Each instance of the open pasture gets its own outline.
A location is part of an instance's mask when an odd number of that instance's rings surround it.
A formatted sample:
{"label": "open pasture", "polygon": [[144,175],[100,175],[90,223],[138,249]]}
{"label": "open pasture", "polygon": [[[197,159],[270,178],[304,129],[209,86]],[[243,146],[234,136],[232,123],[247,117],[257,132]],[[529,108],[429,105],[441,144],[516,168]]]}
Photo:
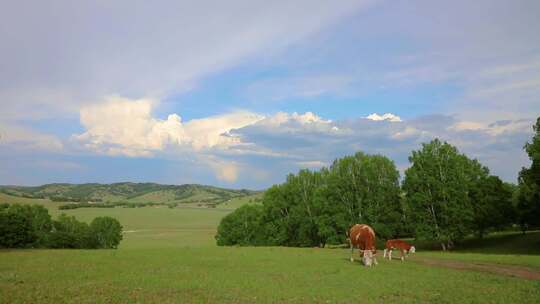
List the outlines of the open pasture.
{"label": "open pasture", "polygon": [[[345,249],[287,248],[250,248],[201,246],[200,247],[103,250],[19,250],[3,252],[0,264],[0,286],[3,303],[61,303],[124,303],[128,302],[191,303],[223,302],[228,303],[273,302],[298,303],[371,303],[389,302],[412,303],[424,302],[441,303],[537,303],[540,298],[540,282],[532,280],[474,271],[468,271],[425,265],[420,263],[380,260],[377,267],[367,268],[348,260],[349,251]],[[414,259],[425,255],[420,253]]]}
{"label": "open pasture", "polygon": [[[382,249],[378,253],[379,266],[368,268],[349,261],[349,249],[290,248],[274,247],[215,247],[214,236],[219,220],[232,210],[216,208],[185,208],[146,207],[142,208],[83,208],[64,212],[88,222],[97,216],[108,215],[118,218],[124,227],[124,238],[118,250],[0,250],[0,303],[255,303],[379,303],[383,302],[416,303],[538,303],[540,299],[540,281],[533,276],[540,273],[540,257],[535,250],[540,243],[540,233],[501,235],[492,236],[474,246],[474,242],[466,243],[465,250],[449,253],[421,250],[405,262],[382,260]],[[42,201],[55,217],[59,213],[50,202]],[[524,270],[533,277],[525,277],[517,270]]]}

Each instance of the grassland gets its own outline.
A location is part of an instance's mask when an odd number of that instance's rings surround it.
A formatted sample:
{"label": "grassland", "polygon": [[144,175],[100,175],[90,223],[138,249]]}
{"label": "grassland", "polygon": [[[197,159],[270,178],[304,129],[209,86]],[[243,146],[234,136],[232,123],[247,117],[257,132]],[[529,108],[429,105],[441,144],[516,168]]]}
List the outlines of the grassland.
{"label": "grassland", "polygon": [[[258,203],[254,199],[232,200],[215,208],[168,208],[164,207],[85,209],[69,210],[65,212],[86,221],[101,215],[115,216],[124,224],[125,238],[118,250],[0,250],[0,303],[274,303],[278,302],[297,303],[540,303],[540,281],[471,269],[458,269],[425,262],[452,261],[485,267],[515,265],[540,273],[540,233],[501,235],[492,236],[481,242],[467,240],[460,251],[449,253],[421,250],[405,262],[380,260],[377,267],[367,268],[349,261],[349,249],[288,248],[274,247],[244,248],[240,247],[216,247],[213,237],[219,220],[234,208],[244,203]],[[46,200],[38,200],[57,215],[54,203]],[[27,200],[23,203],[31,203],[37,200]],[[13,202],[19,199],[8,198]]]}

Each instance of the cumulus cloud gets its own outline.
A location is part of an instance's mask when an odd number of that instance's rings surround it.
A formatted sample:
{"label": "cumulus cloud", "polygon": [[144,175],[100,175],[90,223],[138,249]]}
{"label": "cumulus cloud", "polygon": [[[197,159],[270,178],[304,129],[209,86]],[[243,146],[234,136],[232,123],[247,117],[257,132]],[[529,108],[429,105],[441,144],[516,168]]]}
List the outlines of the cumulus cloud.
{"label": "cumulus cloud", "polygon": [[[331,121],[320,118],[305,124],[295,122],[292,115],[279,114],[232,131],[243,143],[249,143],[250,152],[265,151],[272,153],[257,154],[258,157],[265,157],[275,169],[275,162],[288,163],[288,172],[301,168],[318,168],[326,164],[330,164],[335,158],[361,151],[374,154],[383,154],[395,161],[398,168],[404,169],[408,167],[408,157],[412,150],[420,149],[422,143],[430,141],[436,137],[449,142],[472,158],[476,158],[492,169],[492,172],[510,181],[515,181],[519,169],[528,163],[521,146],[531,137],[533,119],[499,121],[488,124],[484,124],[458,120],[454,117],[445,115],[435,115],[425,116],[396,123],[397,120],[360,118],[351,120]],[[281,123],[273,123],[271,128],[266,127],[272,122],[277,120]]]}
{"label": "cumulus cloud", "polygon": [[140,156],[150,156],[156,151],[162,151],[167,146],[183,146],[198,150],[220,146],[227,146],[235,143],[237,139],[226,134],[232,129],[240,128],[258,121],[264,118],[258,114],[247,112],[237,112],[200,119],[196,119],[183,123],[180,116],[176,114],[171,114],[164,120],[153,117],[152,109],[158,101],[147,99],[132,100],[118,96],[109,97],[104,101],[82,108],[80,112],[80,123],[86,129],[85,133],[73,135],[74,139],[82,144],[87,148],[102,153],[113,155]]}
{"label": "cumulus cloud", "polygon": [[292,124],[307,125],[328,124],[332,121],[323,119],[315,114],[311,112],[307,112],[303,114],[298,114],[296,111],[290,114],[283,112],[279,112],[271,116],[265,117],[264,119],[260,120],[259,125],[268,126],[283,126]]}

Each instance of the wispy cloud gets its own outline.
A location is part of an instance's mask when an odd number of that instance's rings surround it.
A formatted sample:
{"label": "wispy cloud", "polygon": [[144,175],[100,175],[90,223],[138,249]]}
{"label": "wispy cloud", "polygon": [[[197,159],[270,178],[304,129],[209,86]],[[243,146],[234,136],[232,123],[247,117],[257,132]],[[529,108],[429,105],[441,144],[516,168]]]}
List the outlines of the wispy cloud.
{"label": "wispy cloud", "polygon": [[32,9],[28,9],[26,1],[5,3],[0,12],[0,39],[1,51],[0,98],[3,109],[0,115],[13,118],[31,110],[35,117],[51,116],[51,113],[76,115],[80,105],[111,94],[134,97],[151,96],[161,98],[193,88],[200,79],[239,63],[256,55],[272,54],[311,35],[374,2],[370,0],[349,0],[333,3],[326,1],[251,1],[235,0],[226,2],[214,1],[166,1],[159,4],[143,2],[119,1],[104,3],[90,2],[76,5],[69,1],[41,2],[31,3]]}
{"label": "wispy cloud", "polygon": [[33,129],[12,124],[0,124],[0,147],[8,147],[14,150],[34,150],[56,152],[63,150],[64,146],[62,142],[58,137],[38,131]]}

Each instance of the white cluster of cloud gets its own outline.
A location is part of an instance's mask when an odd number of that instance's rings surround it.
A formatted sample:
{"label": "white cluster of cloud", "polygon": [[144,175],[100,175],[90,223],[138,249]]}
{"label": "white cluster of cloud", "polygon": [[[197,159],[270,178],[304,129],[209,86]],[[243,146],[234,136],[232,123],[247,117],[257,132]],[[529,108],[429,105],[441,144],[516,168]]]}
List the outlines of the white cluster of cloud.
{"label": "white cluster of cloud", "polygon": [[152,108],[158,102],[148,99],[133,100],[116,96],[108,98],[103,102],[84,107],[80,110],[80,121],[86,131],[73,137],[87,148],[98,152],[113,155],[140,156],[150,156],[156,151],[162,151],[168,146],[186,146],[196,150],[234,144],[236,140],[233,136],[223,136],[232,129],[239,128],[252,124],[262,119],[262,116],[248,112],[238,112],[182,122],[181,117],[176,114],[170,114],[165,121],[152,116]]}
{"label": "white cluster of cloud", "polygon": [[400,117],[395,115],[391,113],[386,113],[382,115],[378,115],[377,113],[372,113],[365,118],[376,121],[381,121],[385,120],[393,122],[400,122],[402,121]]}
{"label": "white cluster of cloud", "polygon": [[[366,117],[352,120],[336,121],[325,119],[311,112],[302,114],[281,112],[266,116],[250,112],[236,112],[183,122],[178,114],[172,114],[163,120],[152,116],[152,107],[158,103],[149,99],[133,100],[116,96],[82,109],[80,115],[80,120],[86,132],[72,136],[81,144],[93,151],[110,155],[142,156],[186,154],[191,155],[212,169],[219,180],[234,182],[243,169],[263,166],[253,158],[270,159],[269,163],[285,162],[298,167],[316,168],[331,163],[334,158],[359,151],[384,154],[395,160],[400,168],[407,168],[407,155],[423,143],[437,137],[456,145],[461,150],[495,167],[504,177],[512,176],[526,162],[521,147],[531,133],[532,119],[498,121],[487,124],[480,122],[458,120],[454,117],[442,115],[426,116],[404,121],[397,115],[390,113],[381,114],[374,113]],[[503,166],[499,163],[502,152],[517,156]]]}
{"label": "white cluster of cloud", "polygon": [[255,113],[244,111],[240,111],[183,122],[179,114],[171,114],[164,120],[153,117],[152,110],[159,102],[149,99],[131,100],[127,98],[116,96],[111,96],[102,101],[82,108],[80,112],[80,123],[85,129],[85,133],[72,135],[74,139],[85,147],[96,152],[110,155],[141,156],[151,156],[154,152],[163,151],[168,147],[178,147],[189,148],[195,151],[213,148],[227,149],[232,146],[240,146],[250,143],[242,142],[240,137],[235,134],[234,130],[241,129],[249,126],[259,128],[276,128],[284,131],[317,129],[335,131],[339,129],[330,120],[326,120],[309,111],[303,114],[279,112],[273,115],[265,116]]}
{"label": "white cluster of cloud", "polygon": [[307,112],[303,114],[298,114],[296,111],[290,114],[283,112],[279,112],[271,116],[267,117],[259,121],[259,125],[272,126],[279,126],[288,124],[295,123],[302,125],[315,124],[321,123],[322,124],[327,124],[331,123],[331,120],[325,120],[315,114],[311,112]]}

